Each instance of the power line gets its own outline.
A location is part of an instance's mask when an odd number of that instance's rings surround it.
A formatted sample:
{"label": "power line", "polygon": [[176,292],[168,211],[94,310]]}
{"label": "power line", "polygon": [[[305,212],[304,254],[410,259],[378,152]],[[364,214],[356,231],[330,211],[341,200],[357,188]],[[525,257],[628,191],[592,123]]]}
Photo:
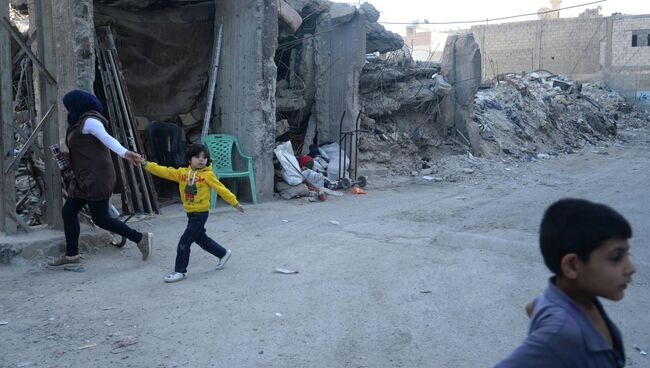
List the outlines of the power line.
{"label": "power line", "polygon": [[382,21],[376,22],[381,24],[404,25],[441,25],[460,24],[483,23],[496,21],[517,18],[536,15],[549,13],[556,12],[563,10],[581,7],[601,3],[608,1],[609,0],[598,0],[600,1],[595,1],[572,6],[565,7],[547,11],[541,12],[522,14],[510,16],[488,19],[465,21],[432,22],[386,22]]}

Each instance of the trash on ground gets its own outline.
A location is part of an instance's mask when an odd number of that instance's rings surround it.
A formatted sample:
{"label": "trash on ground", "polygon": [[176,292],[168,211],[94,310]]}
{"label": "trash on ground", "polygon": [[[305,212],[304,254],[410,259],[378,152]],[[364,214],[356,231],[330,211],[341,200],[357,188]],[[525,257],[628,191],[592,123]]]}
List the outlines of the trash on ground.
{"label": "trash on ground", "polygon": [[103,322],[105,323],[104,324],[109,327],[113,326],[116,324],[111,321],[107,320]]}
{"label": "trash on ground", "polygon": [[297,270],[280,267],[276,267],[274,270],[274,272],[284,274],[296,274],[300,272]]}
{"label": "trash on ground", "polygon": [[638,351],[640,355],[646,356],[647,354],[648,353],[637,345],[635,343],[634,348],[634,349]]}
{"label": "trash on ground", "polygon": [[322,191],[328,195],[339,196],[339,197],[344,195],[342,192],[329,189],[330,188],[322,188]]}
{"label": "trash on ground", "polygon": [[278,317],[282,317],[282,314],[280,313],[276,313],[274,314]]}
{"label": "trash on ground", "polygon": [[10,323],[7,321],[0,321],[0,325],[7,325]]}
{"label": "trash on ground", "polygon": [[463,173],[470,174],[472,174],[476,171],[470,168],[464,168],[462,169]]}
{"label": "trash on ground", "polygon": [[430,176],[423,176],[422,179],[429,181],[433,181],[434,179],[434,177]]}
{"label": "trash on ground", "polygon": [[287,223],[289,222],[289,220],[283,219],[282,222]]}
{"label": "trash on ground", "polygon": [[122,352],[126,350],[119,350],[121,349],[138,343],[138,338],[135,336],[131,336],[131,335],[123,338],[119,340],[114,343],[112,348],[111,353],[116,354]]}
{"label": "trash on ground", "polygon": [[433,292],[430,290],[421,290],[420,293],[426,294],[431,293]]}
{"label": "trash on ground", "polygon": [[88,343],[83,345],[82,345],[78,347],[78,350],[82,350],[92,348],[94,348],[98,345],[95,343]]}
{"label": "trash on ground", "polygon": [[338,225],[336,226],[340,225],[340,222],[339,222],[335,220],[330,220],[329,222],[334,225]]}
{"label": "trash on ground", "polygon": [[360,195],[364,194],[368,194],[368,192],[358,187],[354,186],[353,188],[352,186],[351,193],[354,194]]}

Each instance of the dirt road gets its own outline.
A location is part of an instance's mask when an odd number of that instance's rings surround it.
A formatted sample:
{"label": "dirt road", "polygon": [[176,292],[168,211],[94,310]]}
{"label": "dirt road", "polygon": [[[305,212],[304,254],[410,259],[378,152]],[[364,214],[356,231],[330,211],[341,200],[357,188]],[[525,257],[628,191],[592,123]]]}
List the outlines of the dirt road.
{"label": "dirt road", "polygon": [[[560,197],[577,196],[611,204],[633,223],[632,256],[638,270],[623,302],[604,304],[623,332],[629,366],[650,366],[650,356],[641,356],[632,348],[635,343],[650,351],[649,280],[650,250],[646,241],[650,237],[649,146],[645,135],[629,144],[587,149],[576,154],[527,163],[464,158],[459,167],[470,163],[477,170],[472,174],[459,173],[457,182],[437,182],[414,178],[372,180],[369,195],[332,198],[327,202],[277,201],[249,207],[244,216],[228,208],[218,208],[210,216],[208,232],[234,252],[225,270],[215,271],[215,260],[194,246],[187,281],[165,285],[161,278],[173,268],[176,242],[186,223],[178,206],[165,208],[162,216],[137,226],[155,231],[157,244],[152,260],[142,263],[133,244],[120,250],[108,246],[86,255],[84,273],[45,270],[41,260],[24,260],[0,267],[0,320],[9,323],[0,327],[0,367],[490,367],[514,348],[526,334],[527,322],[522,305],[544,289],[549,274],[542,263],[536,243],[539,220],[546,206]],[[272,273],[276,266],[294,267],[301,273],[290,275]]]}

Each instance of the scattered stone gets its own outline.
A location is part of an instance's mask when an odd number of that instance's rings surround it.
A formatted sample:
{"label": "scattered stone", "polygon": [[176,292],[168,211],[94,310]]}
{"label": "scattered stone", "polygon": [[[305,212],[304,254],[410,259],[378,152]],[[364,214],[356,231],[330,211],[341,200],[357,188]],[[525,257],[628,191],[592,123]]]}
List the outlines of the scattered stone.
{"label": "scattered stone", "polygon": [[474,169],[468,168],[463,168],[462,171],[463,173],[468,174],[472,174],[476,171]]}
{"label": "scattered stone", "polygon": [[549,159],[550,157],[550,155],[549,154],[541,153],[539,154],[538,154],[535,156],[539,159]]}

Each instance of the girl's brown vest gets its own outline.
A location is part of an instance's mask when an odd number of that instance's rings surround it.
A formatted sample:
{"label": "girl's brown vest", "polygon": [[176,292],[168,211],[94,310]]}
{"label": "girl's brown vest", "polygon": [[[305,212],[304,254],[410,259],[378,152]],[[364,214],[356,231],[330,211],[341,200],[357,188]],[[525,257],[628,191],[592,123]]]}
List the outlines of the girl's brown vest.
{"label": "girl's brown vest", "polygon": [[82,115],[77,123],[71,131],[66,135],[66,142],[70,152],[71,167],[75,175],[75,180],[72,180],[67,190],[69,197],[93,201],[109,199],[113,192],[116,178],[109,149],[98,139],[94,136],[90,134],[83,134],[82,131],[86,119],[90,118],[94,118],[102,122],[107,129],[108,125],[108,121],[96,111],[89,111]]}

